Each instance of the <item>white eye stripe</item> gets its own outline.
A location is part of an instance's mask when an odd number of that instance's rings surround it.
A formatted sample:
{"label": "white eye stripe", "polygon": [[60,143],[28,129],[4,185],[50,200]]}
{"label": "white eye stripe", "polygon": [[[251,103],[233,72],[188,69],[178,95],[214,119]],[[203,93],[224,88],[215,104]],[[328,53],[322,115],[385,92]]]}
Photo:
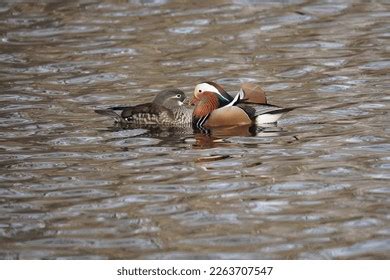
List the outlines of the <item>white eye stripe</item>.
{"label": "white eye stripe", "polygon": [[201,92],[207,91],[216,93],[224,100],[228,102],[230,101],[220,93],[218,89],[214,86],[207,83],[202,83],[197,86],[198,91],[203,91]]}
{"label": "white eye stripe", "polygon": [[219,92],[217,88],[207,83],[202,83],[198,85],[198,90],[201,90],[202,92],[206,91],[218,93]]}
{"label": "white eye stripe", "polygon": [[173,99],[182,98],[182,95],[180,94],[179,94],[172,96],[168,97],[169,99]]}

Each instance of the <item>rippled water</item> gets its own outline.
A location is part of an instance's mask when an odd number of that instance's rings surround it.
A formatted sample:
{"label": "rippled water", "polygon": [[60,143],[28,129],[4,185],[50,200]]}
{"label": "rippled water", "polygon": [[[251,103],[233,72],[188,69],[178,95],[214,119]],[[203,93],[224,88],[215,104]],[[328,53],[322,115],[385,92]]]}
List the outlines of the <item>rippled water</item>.
{"label": "rippled water", "polygon": [[[389,138],[390,6],[387,1],[202,1],[186,4],[168,1],[92,1],[13,1],[0,2],[0,257],[4,259],[76,258],[81,259],[127,258],[158,259],[163,258],[366,259],[390,257],[390,143]],[[176,86],[190,94],[195,84],[204,80],[215,80],[234,92],[241,82],[254,82],[263,86],[271,103],[283,106],[307,106],[284,115],[278,126],[250,132],[246,129],[217,132],[208,135],[185,130],[120,129],[113,127],[112,121],[94,113],[93,109],[116,104],[133,104],[149,101],[157,91]]]}

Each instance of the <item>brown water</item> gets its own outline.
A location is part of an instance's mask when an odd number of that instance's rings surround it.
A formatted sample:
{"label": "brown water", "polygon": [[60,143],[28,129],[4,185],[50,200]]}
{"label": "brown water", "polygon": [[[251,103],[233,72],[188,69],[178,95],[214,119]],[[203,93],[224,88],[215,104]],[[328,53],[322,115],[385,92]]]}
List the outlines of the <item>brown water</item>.
{"label": "brown water", "polygon": [[[357,259],[390,258],[390,129],[389,125],[390,57],[390,6],[388,1],[200,1],[187,4],[168,1],[47,1],[3,1],[0,5],[0,256],[4,259],[92,259],[119,258],[166,259],[179,258],[334,259]],[[197,83],[204,80],[215,80],[234,92],[241,82],[254,82],[263,86],[271,103],[283,106],[308,106],[286,114],[277,127],[254,131],[233,131],[209,135],[182,130],[116,129],[110,120],[95,114],[92,109],[112,105],[141,103],[150,100],[157,91],[176,86],[190,94]]]}

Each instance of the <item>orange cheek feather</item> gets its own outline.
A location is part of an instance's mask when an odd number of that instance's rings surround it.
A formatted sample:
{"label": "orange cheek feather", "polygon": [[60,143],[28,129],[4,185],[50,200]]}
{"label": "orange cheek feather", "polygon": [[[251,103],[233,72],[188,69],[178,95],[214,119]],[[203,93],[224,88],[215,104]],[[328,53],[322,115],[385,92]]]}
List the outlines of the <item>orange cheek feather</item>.
{"label": "orange cheek feather", "polygon": [[208,92],[205,92],[202,97],[201,99],[196,99],[198,100],[196,104],[196,106],[193,112],[193,115],[197,117],[201,117],[205,116],[213,111],[218,108],[218,99],[212,94]]}

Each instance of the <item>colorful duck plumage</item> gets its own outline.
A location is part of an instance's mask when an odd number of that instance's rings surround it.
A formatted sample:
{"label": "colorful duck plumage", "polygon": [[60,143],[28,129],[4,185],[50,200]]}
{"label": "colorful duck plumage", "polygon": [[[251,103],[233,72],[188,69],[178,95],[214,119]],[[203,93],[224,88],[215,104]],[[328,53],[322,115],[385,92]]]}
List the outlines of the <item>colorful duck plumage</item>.
{"label": "colorful duck plumage", "polygon": [[[165,90],[159,93],[152,102],[133,106],[124,106],[112,107],[102,110],[94,110],[97,113],[114,117],[117,122],[130,124],[151,125],[174,126],[192,125],[196,128],[207,128],[227,126],[254,125],[252,124],[260,125],[268,123],[274,123],[285,113],[292,110],[294,108],[283,108],[273,105],[267,103],[267,99],[264,92],[259,86],[249,83],[244,83],[241,89],[234,97],[226,92],[223,87],[214,82],[204,82],[197,85],[194,91],[194,95],[191,101],[191,106],[184,104],[186,97],[183,91],[176,89]],[[116,111],[121,111],[119,115]]]}

